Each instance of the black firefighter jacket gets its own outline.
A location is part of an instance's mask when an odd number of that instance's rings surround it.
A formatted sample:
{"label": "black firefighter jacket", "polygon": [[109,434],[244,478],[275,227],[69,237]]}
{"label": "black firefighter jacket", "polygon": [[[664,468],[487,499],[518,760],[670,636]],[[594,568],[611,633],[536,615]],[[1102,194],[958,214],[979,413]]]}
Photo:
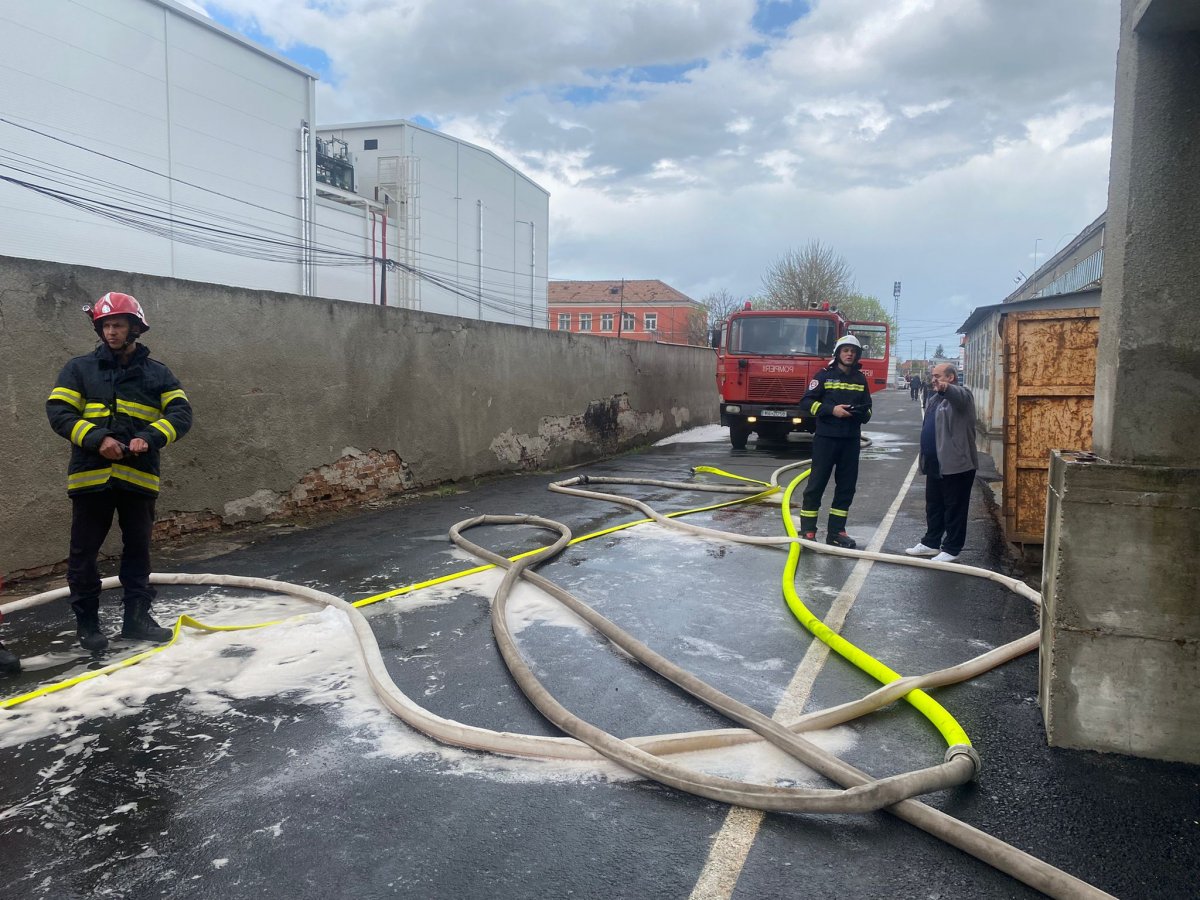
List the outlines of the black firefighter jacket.
{"label": "black firefighter jacket", "polygon": [[[836,362],[816,372],[801,401],[801,410],[816,419],[815,435],[832,437],[859,438],[861,430],[860,426],[870,420],[872,412],[872,402],[867,381],[857,362],[849,373],[842,373]],[[848,404],[855,408],[855,414],[849,418],[839,418],[833,414],[834,406]]]}
{"label": "black firefighter jacket", "polygon": [[[121,366],[107,347],[101,344],[92,354],[73,358],[63,367],[45,405],[52,429],[73,444],[68,471],[68,495],[114,487],[154,495],[159,491],[159,450],[185,435],[192,425],[192,409],[178,380],[165,365],[149,357],[149,349],[138,343],[128,365]],[[125,455],[120,461],[109,461],[98,452],[105,437],[111,437],[127,447],[133,438],[142,438],[149,446],[149,452]]]}

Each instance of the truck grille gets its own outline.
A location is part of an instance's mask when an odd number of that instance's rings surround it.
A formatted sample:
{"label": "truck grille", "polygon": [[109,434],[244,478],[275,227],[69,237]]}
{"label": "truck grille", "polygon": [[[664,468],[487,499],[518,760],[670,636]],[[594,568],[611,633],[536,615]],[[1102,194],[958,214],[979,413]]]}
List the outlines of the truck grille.
{"label": "truck grille", "polygon": [[751,401],[781,404],[798,404],[805,392],[807,383],[804,379],[752,376],[749,380],[748,395],[747,399]]}

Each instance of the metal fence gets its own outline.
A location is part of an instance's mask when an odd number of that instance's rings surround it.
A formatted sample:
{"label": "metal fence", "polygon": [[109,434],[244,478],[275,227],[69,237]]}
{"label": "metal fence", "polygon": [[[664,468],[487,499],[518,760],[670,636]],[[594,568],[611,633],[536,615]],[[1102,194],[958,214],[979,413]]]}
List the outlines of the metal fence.
{"label": "metal fence", "polygon": [[1079,290],[1101,279],[1103,268],[1103,248],[1100,248],[1077,264],[1061,276],[1045,287],[1036,292],[1035,297],[1043,297],[1072,292]]}

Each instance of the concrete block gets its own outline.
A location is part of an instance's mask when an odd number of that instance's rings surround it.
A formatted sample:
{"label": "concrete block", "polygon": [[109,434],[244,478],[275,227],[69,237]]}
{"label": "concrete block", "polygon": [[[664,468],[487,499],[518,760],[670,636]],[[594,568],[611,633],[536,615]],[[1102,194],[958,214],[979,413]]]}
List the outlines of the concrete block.
{"label": "concrete block", "polygon": [[1153,758],[1200,762],[1200,577],[1194,563],[1200,552],[1200,470],[1110,463],[1092,455],[1054,452],[1051,459],[1043,588],[1039,696],[1049,742],[1053,745],[1116,751]]}

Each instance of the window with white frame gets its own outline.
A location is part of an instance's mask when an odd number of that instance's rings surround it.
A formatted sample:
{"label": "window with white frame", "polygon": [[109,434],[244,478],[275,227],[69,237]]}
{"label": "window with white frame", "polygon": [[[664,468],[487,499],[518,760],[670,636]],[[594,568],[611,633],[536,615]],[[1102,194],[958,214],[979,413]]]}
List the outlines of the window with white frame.
{"label": "window with white frame", "polygon": [[612,332],[614,324],[614,314],[610,313],[601,314],[601,326],[600,330],[603,332]]}
{"label": "window with white frame", "polygon": [[570,330],[571,316],[569,313],[560,313],[558,316],[558,330]]}
{"label": "window with white frame", "polygon": [[581,313],[579,316],[579,331],[584,332],[590,332],[592,329],[592,315],[589,313]]}
{"label": "window with white frame", "polygon": [[653,332],[658,330],[658,317],[656,313],[646,313],[644,316],[644,327],[647,332]]}
{"label": "window with white frame", "polygon": [[631,332],[636,330],[636,320],[634,314],[625,312],[621,314],[621,323],[622,331]]}

